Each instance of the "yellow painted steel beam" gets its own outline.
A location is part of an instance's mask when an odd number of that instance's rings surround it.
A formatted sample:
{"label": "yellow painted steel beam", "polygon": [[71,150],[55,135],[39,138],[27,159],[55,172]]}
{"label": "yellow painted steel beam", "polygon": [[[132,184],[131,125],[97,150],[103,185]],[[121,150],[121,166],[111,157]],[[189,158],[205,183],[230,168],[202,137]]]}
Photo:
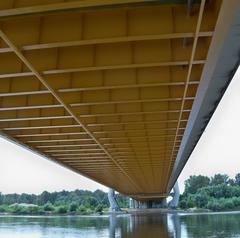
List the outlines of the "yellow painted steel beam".
{"label": "yellow painted steel beam", "polygon": [[66,3],[61,2],[57,3],[47,4],[46,5],[40,4],[36,6],[31,6],[31,3],[29,4],[30,6],[8,9],[4,10],[0,10],[0,17],[13,17],[25,15],[39,14],[43,14],[62,11],[80,10],[84,10],[109,7],[116,7],[133,5],[138,4],[136,5],[143,4],[148,4],[157,3],[157,0],[89,0],[85,1],[81,1],[65,2]]}
{"label": "yellow painted steel beam", "polygon": [[[174,131],[177,129],[174,127],[172,128],[159,128],[141,129],[129,129],[119,130],[95,131],[91,131],[95,134],[101,134],[116,133],[125,132],[123,133],[136,132],[149,132],[170,131]],[[60,132],[56,133],[40,133],[22,134],[15,134],[14,137],[40,137],[53,136],[57,136],[80,135],[87,135],[87,133],[85,132]],[[184,130],[186,128],[180,128],[180,130]]]}
{"label": "yellow painted steel beam", "polygon": [[139,195],[138,199],[152,198],[165,194],[170,175],[185,133],[195,100],[203,69],[208,61],[208,51],[214,32],[221,1],[207,1],[205,5],[194,4],[192,14],[188,13],[186,4],[158,4],[164,1],[149,1],[91,0],[59,3],[58,0],[53,3],[49,0],[43,2],[36,0],[33,7],[32,2],[16,1],[13,9],[8,0],[4,0],[0,4],[0,130],[15,141],[41,153],[53,160],[95,180],[128,195]]}
{"label": "yellow painted steel beam", "polygon": [[[189,64],[188,70],[185,87],[184,89],[183,98],[181,106],[181,110],[178,121],[176,134],[175,135],[175,141],[177,141],[177,137],[179,132],[180,122],[184,109],[185,102],[185,98],[187,94],[189,84],[188,86],[188,84],[190,80],[192,71],[193,63],[196,51],[197,44],[198,42],[199,34],[203,17],[204,11],[205,6],[206,2],[205,0],[201,0],[201,5],[200,5],[198,18],[195,32],[193,45],[190,59]],[[174,165],[173,162],[173,154],[168,168],[167,176],[170,176],[170,172]],[[175,146],[176,142],[174,142],[173,149]],[[165,188],[167,191],[167,184]]]}
{"label": "yellow painted steel beam", "polygon": [[[180,66],[186,66],[188,65],[188,61],[176,61],[174,62],[170,61],[168,62],[147,63],[131,64],[114,65],[100,66],[80,67],[80,68],[60,69],[46,70],[41,72],[41,75],[52,75],[63,74],[81,72],[102,71],[108,70],[127,69],[150,68],[157,67]],[[34,76],[34,72],[19,72],[17,73],[6,73],[0,74],[0,79],[9,78],[24,77],[29,76],[27,77]],[[196,65],[201,65],[205,63],[205,60],[196,60],[191,64]]]}
{"label": "yellow painted steel beam", "polygon": [[[21,46],[18,48],[22,51],[38,50],[45,49],[59,48],[66,47],[80,46],[91,45],[102,44],[113,43],[130,42],[143,41],[158,40],[162,40],[188,38],[193,38],[194,34],[192,33],[173,33],[169,34],[147,35],[137,36],[133,36],[119,37],[100,39],[83,40],[73,41],[57,42],[51,43],[53,42],[31,45],[27,45]],[[201,32],[199,33],[199,37],[211,37],[213,34],[212,30],[207,32]],[[0,48],[0,54],[2,53],[6,53],[13,52],[11,48]]]}
{"label": "yellow painted steel beam", "polygon": [[71,116],[42,116],[40,117],[32,117],[16,118],[0,118],[0,122],[8,122],[23,121],[31,121],[38,120],[36,121],[43,120],[59,119],[63,119],[74,118]]}
{"label": "yellow painted steel beam", "polygon": [[102,151],[102,149],[93,149],[87,148],[89,149],[77,149],[71,150],[67,149],[61,150],[62,149],[58,150],[48,150],[44,151],[45,153],[58,152],[85,152],[98,151]]}
{"label": "yellow painted steel beam", "polygon": [[[186,82],[181,82],[177,81],[179,82],[154,83],[142,84],[134,84],[116,85],[108,86],[108,85],[96,87],[90,87],[72,88],[58,89],[57,91],[60,93],[66,93],[81,92],[92,91],[107,90],[116,89],[114,90],[121,89],[141,88],[161,87],[180,86],[184,86]],[[38,91],[34,91],[10,92],[0,93],[0,97],[9,97],[24,96],[40,94],[49,94],[49,91],[45,90],[40,90]],[[198,85],[200,81],[191,81],[190,80],[189,85]]]}
{"label": "yellow painted steel beam", "polygon": [[[172,137],[176,135],[174,134],[167,134],[165,135],[160,135],[142,136],[137,136],[119,137],[108,137],[102,138],[100,137],[97,139],[102,140],[122,140],[135,138],[136,139],[140,139],[155,138],[159,138]],[[53,139],[39,140],[35,140],[25,141],[28,143],[45,143],[62,142],[69,142],[86,141],[92,141],[92,139],[86,138],[76,138],[72,139],[68,138],[70,139]],[[183,135],[178,134],[178,138],[179,137]]]}
{"label": "yellow painted steel beam", "polygon": [[[171,113],[180,113],[181,110],[164,110],[160,111],[153,111],[137,112],[123,112],[107,113],[90,114],[87,114],[79,115],[80,119],[82,117],[104,117],[121,116],[137,115],[148,114],[154,114]],[[182,110],[183,112],[188,113],[192,110],[189,109],[184,109],[186,110]]]}
{"label": "yellow painted steel beam", "polygon": [[[160,102],[180,101],[183,99],[181,98],[175,98],[171,97],[169,98],[161,98],[143,99],[133,100],[109,101],[89,102],[79,102],[68,104],[72,107],[88,106],[95,105],[102,105],[121,104],[140,103]],[[54,104],[50,105],[37,105],[25,106],[1,107],[0,110],[1,111],[22,110],[43,109],[46,108],[63,108],[63,106],[59,104]],[[194,97],[186,97],[185,100],[189,100],[190,101],[194,100]]]}
{"label": "yellow painted steel beam", "polygon": [[80,125],[76,125],[70,124],[72,125],[53,125],[45,126],[47,125],[43,126],[30,126],[16,127],[12,127],[4,128],[1,130],[8,131],[24,130],[29,130],[44,129],[48,129],[63,128],[81,128],[81,126]]}
{"label": "yellow painted steel beam", "polygon": [[114,159],[105,148],[94,136],[81,122],[77,116],[72,112],[71,108],[67,105],[53,88],[47,83],[43,77],[34,67],[27,59],[17,47],[16,47],[2,30],[0,30],[0,36],[4,41],[14,52],[19,58],[30,70],[33,74],[51,93],[57,100],[60,104],[62,104],[71,117],[73,117],[77,123],[83,127],[83,128],[95,142],[99,147],[103,149],[103,150],[112,162],[123,172],[130,182],[137,190],[139,189],[139,185],[132,179],[118,163],[118,162],[114,160]]}

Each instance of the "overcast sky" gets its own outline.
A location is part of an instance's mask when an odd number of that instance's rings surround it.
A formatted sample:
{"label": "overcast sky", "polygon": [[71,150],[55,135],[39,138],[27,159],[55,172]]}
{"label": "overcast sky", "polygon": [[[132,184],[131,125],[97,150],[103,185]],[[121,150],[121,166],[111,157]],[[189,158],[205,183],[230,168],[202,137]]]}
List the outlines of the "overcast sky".
{"label": "overcast sky", "polygon": [[[211,176],[217,173],[225,173],[234,178],[236,173],[240,172],[240,92],[240,71],[239,69],[234,78],[217,109],[188,162],[179,178],[179,185],[182,192],[184,187],[184,182],[190,175],[201,174]],[[45,190],[52,192],[53,191],[84,189],[92,190],[101,189],[107,191],[107,188],[86,178],[30,152],[5,140],[0,138],[0,192],[5,193],[40,193]]]}

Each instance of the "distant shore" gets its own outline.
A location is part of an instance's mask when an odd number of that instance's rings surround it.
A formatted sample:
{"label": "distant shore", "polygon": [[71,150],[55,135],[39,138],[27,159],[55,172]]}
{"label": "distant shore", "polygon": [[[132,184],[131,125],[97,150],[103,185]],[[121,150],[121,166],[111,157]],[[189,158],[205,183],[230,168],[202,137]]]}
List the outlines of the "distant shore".
{"label": "distant shore", "polygon": [[105,211],[99,213],[93,212],[86,213],[76,212],[75,213],[71,212],[63,213],[65,214],[59,213],[55,213],[51,212],[45,213],[17,213],[19,214],[8,212],[0,212],[0,216],[42,216],[42,217],[67,216],[106,216],[114,214],[115,215],[122,215],[126,214],[135,215],[159,214],[201,214],[230,213],[240,213],[240,210],[231,210],[215,211],[204,209],[191,209],[185,210],[179,209],[171,210],[173,209],[155,208],[152,208],[148,209],[125,209],[119,212],[110,212],[105,210]]}

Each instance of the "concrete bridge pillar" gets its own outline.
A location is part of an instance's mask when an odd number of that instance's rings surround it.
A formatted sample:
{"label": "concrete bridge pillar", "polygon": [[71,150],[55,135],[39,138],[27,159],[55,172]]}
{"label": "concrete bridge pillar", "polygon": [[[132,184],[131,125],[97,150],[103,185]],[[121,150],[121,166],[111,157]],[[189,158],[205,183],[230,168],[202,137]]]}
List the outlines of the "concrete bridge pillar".
{"label": "concrete bridge pillar", "polygon": [[176,182],[173,188],[173,193],[171,195],[173,198],[172,199],[168,204],[169,207],[173,209],[177,208],[179,200],[180,194],[179,185],[178,187],[178,182]]}
{"label": "concrete bridge pillar", "polygon": [[110,188],[108,194],[108,198],[110,206],[109,210],[112,212],[114,212],[121,211],[121,210],[116,200],[115,196],[115,192],[114,190]]}
{"label": "concrete bridge pillar", "polygon": [[129,208],[133,208],[133,199],[129,197]]}
{"label": "concrete bridge pillar", "polygon": [[140,209],[157,208],[167,208],[168,206],[166,199],[166,198],[156,201],[149,200],[143,201],[138,201],[134,199],[130,198],[129,199],[129,208],[136,209]]}
{"label": "concrete bridge pillar", "polygon": [[163,198],[160,203],[160,208],[167,208],[168,206],[166,198]]}
{"label": "concrete bridge pillar", "polygon": [[139,207],[139,201],[135,200],[133,200],[135,210],[136,209],[140,208]]}
{"label": "concrete bridge pillar", "polygon": [[143,201],[139,202],[140,204],[139,208],[143,209],[147,208],[147,203]]}

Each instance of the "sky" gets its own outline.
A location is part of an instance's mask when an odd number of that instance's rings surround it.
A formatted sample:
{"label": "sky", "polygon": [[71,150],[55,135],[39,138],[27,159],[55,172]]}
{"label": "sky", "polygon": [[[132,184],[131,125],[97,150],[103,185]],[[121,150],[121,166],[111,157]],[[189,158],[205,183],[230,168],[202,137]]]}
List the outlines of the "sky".
{"label": "sky", "polygon": [[[240,68],[239,68],[206,129],[188,161],[178,180],[181,193],[184,189],[184,181],[191,175],[203,175],[212,176],[217,173],[222,173],[227,174],[231,177],[234,177],[236,173],[240,172],[240,137],[239,139],[240,131]],[[0,192],[5,193],[33,193],[38,194],[46,190],[50,192],[65,190],[85,189],[93,191],[100,188],[106,192],[108,188],[58,165],[4,139],[0,138]]]}

